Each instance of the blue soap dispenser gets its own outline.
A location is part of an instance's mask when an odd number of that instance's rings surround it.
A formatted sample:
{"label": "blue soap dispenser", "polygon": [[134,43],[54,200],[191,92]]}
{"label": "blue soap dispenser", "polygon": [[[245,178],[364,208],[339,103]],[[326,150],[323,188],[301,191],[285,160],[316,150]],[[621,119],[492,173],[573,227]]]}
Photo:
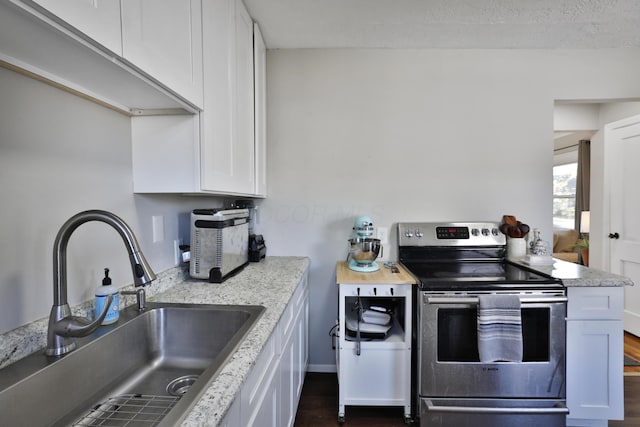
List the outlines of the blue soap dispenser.
{"label": "blue soap dispenser", "polygon": [[97,319],[102,312],[107,301],[108,296],[112,295],[113,297],[111,305],[101,325],[106,325],[114,323],[119,319],[119,293],[117,288],[112,285],[112,281],[109,275],[109,269],[105,267],[104,272],[105,276],[102,281],[102,286],[98,287],[95,293],[96,298],[95,305],[95,318]]}

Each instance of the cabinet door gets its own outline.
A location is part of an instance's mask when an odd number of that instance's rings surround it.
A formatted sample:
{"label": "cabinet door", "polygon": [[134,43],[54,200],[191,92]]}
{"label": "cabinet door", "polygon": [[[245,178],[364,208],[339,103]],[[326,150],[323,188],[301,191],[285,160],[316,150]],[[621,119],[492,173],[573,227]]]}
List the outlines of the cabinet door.
{"label": "cabinet door", "polygon": [[567,320],[567,404],[570,410],[569,419],[623,419],[624,412],[623,377],[623,326],[621,320]]}
{"label": "cabinet door", "polygon": [[255,194],[259,196],[266,197],[267,193],[266,162],[267,134],[266,136],[266,47],[258,25],[254,23],[254,95],[255,115],[254,119],[255,127]]}
{"label": "cabinet door", "polygon": [[254,75],[253,22],[242,2],[238,0],[235,3],[235,40],[236,62],[236,114],[233,127],[236,132],[235,145],[237,176],[240,184],[250,193],[255,192],[255,162],[254,107]]}
{"label": "cabinet door", "polygon": [[281,427],[278,420],[279,410],[278,406],[279,398],[279,392],[277,376],[275,375],[270,379],[272,380],[268,385],[263,396],[258,400],[258,405],[254,407],[252,412],[249,413],[247,418],[242,422],[241,426],[252,427]]}
{"label": "cabinet door", "polygon": [[63,21],[69,24],[96,42],[118,55],[122,54],[121,22],[120,9],[120,2],[109,0],[35,0],[35,2],[56,16]]}
{"label": "cabinet door", "polygon": [[278,427],[280,385],[278,370],[279,370],[281,342],[281,325],[279,324],[258,357],[255,364],[244,383],[241,392],[241,426]]}
{"label": "cabinet door", "polygon": [[122,45],[123,57],[128,61],[198,107],[202,107],[202,33],[201,0],[180,1],[162,0],[127,0],[122,2]]}
{"label": "cabinet door", "polygon": [[295,409],[294,405],[295,399],[294,394],[295,384],[295,380],[297,376],[296,369],[296,359],[295,354],[297,345],[296,340],[296,326],[294,323],[294,329],[284,344],[279,367],[280,377],[280,400],[279,409],[282,427],[292,427],[295,420]]}
{"label": "cabinet door", "polygon": [[[307,347],[306,335],[307,321],[308,293],[306,287],[301,286],[294,296],[291,309],[294,309],[294,319],[284,342],[280,365],[280,426],[285,427],[290,427],[294,425],[299,400],[302,390],[306,368]],[[299,297],[296,302],[296,297],[300,293]]]}
{"label": "cabinet door", "polygon": [[202,190],[208,191],[243,194],[255,194],[253,71],[253,22],[240,0],[216,0],[205,2],[203,11],[204,27],[204,111],[201,117],[201,139]]}

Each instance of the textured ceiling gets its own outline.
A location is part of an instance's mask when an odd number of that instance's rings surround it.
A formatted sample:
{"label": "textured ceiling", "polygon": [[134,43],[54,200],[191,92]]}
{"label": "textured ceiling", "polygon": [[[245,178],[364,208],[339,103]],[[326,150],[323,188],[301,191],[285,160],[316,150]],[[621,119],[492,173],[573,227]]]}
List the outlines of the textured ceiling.
{"label": "textured ceiling", "polygon": [[629,47],[640,47],[640,0],[243,0],[251,15],[259,23],[268,48],[424,48],[447,49],[583,49]]}

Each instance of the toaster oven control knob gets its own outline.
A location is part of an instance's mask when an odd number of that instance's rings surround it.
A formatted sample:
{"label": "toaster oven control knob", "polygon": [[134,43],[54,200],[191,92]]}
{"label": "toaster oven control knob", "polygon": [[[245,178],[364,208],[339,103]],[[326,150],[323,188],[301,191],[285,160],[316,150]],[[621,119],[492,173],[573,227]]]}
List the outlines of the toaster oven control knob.
{"label": "toaster oven control knob", "polygon": [[419,230],[421,229],[416,229],[415,232],[415,236],[419,238],[423,237],[425,235]]}
{"label": "toaster oven control knob", "polygon": [[479,236],[479,230],[476,228],[472,228],[471,230],[471,234],[474,236]]}

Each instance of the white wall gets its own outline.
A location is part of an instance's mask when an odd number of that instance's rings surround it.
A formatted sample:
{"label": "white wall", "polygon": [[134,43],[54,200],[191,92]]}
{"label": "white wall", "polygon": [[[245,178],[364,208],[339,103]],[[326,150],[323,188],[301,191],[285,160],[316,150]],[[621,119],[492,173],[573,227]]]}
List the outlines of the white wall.
{"label": "white wall", "polygon": [[335,280],[335,262],[345,258],[353,220],[360,214],[369,214],[378,225],[393,229],[385,251],[395,258],[397,233],[394,227],[398,221],[479,220],[500,220],[503,214],[512,214],[549,236],[552,228],[552,191],[553,108],[555,99],[604,99],[640,97],[640,50],[611,50],[589,51],[496,51],[318,50],[276,50],[268,52],[268,86],[269,196],[261,205],[261,227],[271,254],[301,254],[311,256],[311,363],[313,369],[328,369],[335,363],[328,331],[335,322],[338,301]]}
{"label": "white wall", "polygon": [[559,131],[594,130],[598,128],[599,120],[600,103],[579,104],[575,103],[556,103],[554,109],[554,130]]}
{"label": "white wall", "polygon": [[[268,79],[269,197],[262,202],[258,230],[266,236],[269,255],[311,255],[311,362],[317,367],[331,366],[334,360],[328,333],[337,313],[335,262],[346,257],[348,239],[355,215],[369,214],[379,226],[393,227],[398,221],[420,220],[479,219],[499,220],[503,214],[513,214],[548,235],[551,229],[551,178],[554,99],[608,99],[640,97],[640,51],[462,51],[322,50],[268,51]],[[57,230],[68,217],[84,209],[101,208],[116,212],[132,226],[154,270],[162,271],[173,266],[173,238],[186,236],[179,229],[192,207],[219,206],[220,199],[132,195],[130,122],[129,118],[0,68],[0,242],[0,333],[48,314],[52,300],[52,245]],[[69,287],[71,303],[90,298],[101,277],[103,267],[111,267],[116,286],[132,282],[123,246],[114,232],[103,224],[85,224],[76,232],[69,245]],[[152,215],[165,216],[165,242],[153,244],[151,236]],[[394,259],[396,232],[392,227],[387,253]]]}
{"label": "white wall", "polygon": [[[131,143],[130,119],[117,113],[7,70],[0,68],[0,298],[0,333],[48,315],[53,301],[53,242],[58,229],[72,215],[86,209],[106,209],[122,217],[133,229],[149,262],[157,273],[173,267],[173,239],[180,238],[188,239],[188,217],[190,209],[197,207],[219,206],[220,201],[209,198],[192,198],[177,196],[145,196],[132,194]],[[72,304],[92,298],[94,289],[100,283],[104,267],[110,267],[115,286],[133,283],[125,247],[115,231],[103,223],[89,223],[81,226],[71,238],[68,249],[69,299]],[[165,241],[153,243],[151,233],[151,218],[154,214],[164,216]]]}

